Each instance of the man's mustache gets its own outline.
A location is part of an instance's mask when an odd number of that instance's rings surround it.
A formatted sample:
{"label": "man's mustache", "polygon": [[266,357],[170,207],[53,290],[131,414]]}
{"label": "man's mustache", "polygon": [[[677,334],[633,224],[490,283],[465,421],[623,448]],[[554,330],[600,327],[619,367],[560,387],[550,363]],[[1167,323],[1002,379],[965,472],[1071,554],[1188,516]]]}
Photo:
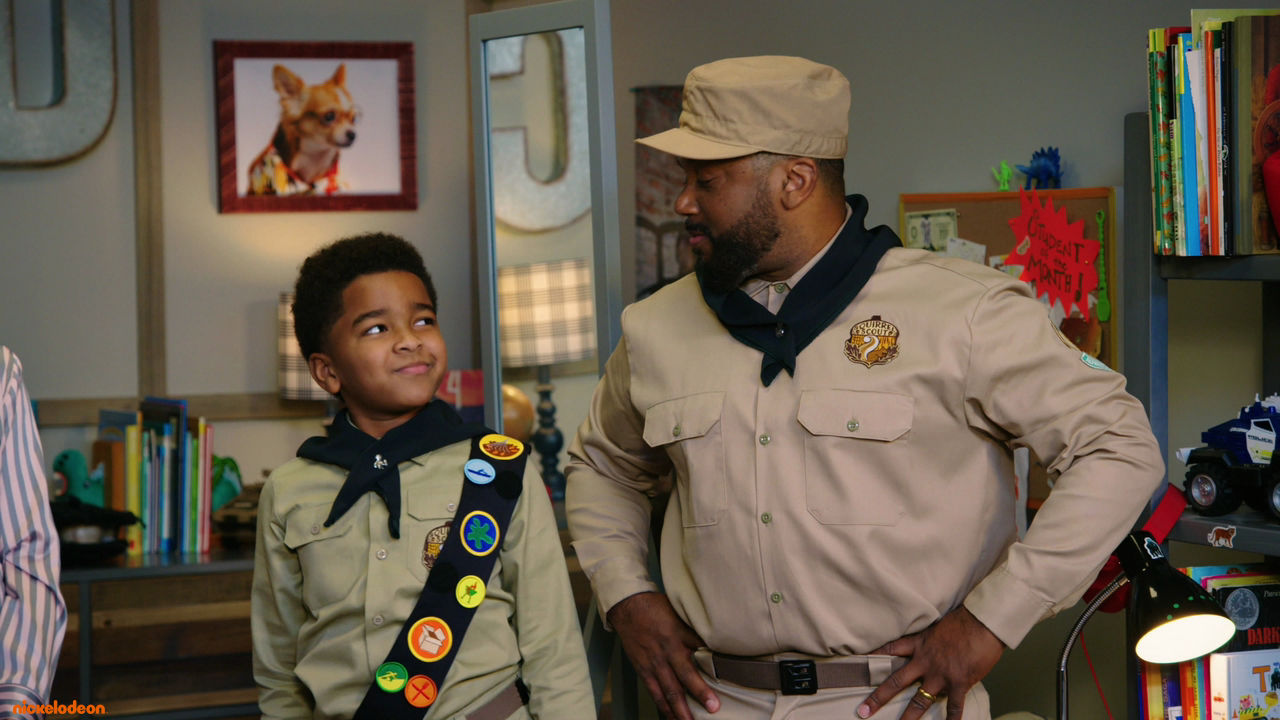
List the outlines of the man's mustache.
{"label": "man's mustache", "polygon": [[685,228],[687,235],[699,235],[710,236],[709,227],[704,225],[690,222],[685,222]]}

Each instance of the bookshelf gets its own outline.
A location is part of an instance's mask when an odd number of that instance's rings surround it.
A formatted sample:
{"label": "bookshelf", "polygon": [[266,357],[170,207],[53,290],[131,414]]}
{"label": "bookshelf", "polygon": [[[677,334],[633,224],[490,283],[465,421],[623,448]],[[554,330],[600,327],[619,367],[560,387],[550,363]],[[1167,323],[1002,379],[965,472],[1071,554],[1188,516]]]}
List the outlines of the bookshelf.
{"label": "bookshelf", "polygon": [[[1148,115],[1144,112],[1124,116],[1125,187],[1124,206],[1122,317],[1121,359],[1129,391],[1145,405],[1163,455],[1168,457],[1168,319],[1168,282],[1172,280],[1217,280],[1262,282],[1262,349],[1264,393],[1280,390],[1280,300],[1280,255],[1200,258],[1157,256],[1152,252],[1152,209]],[[1209,519],[1187,510],[1171,533],[1169,539],[1207,546],[1211,529],[1220,525],[1236,526],[1233,549],[1280,557],[1280,524],[1246,507],[1233,514]],[[1135,658],[1129,653],[1128,718],[1139,718]],[[1153,497],[1148,507],[1153,507],[1160,497]]]}
{"label": "bookshelf", "polygon": [[257,690],[252,678],[249,592],[253,567],[252,550],[215,552],[207,555],[147,555],[139,557],[118,557],[108,564],[63,569],[60,585],[68,607],[68,625],[53,685],[52,699],[65,702],[73,698],[84,704],[102,704],[111,716],[139,720],[258,717]]}

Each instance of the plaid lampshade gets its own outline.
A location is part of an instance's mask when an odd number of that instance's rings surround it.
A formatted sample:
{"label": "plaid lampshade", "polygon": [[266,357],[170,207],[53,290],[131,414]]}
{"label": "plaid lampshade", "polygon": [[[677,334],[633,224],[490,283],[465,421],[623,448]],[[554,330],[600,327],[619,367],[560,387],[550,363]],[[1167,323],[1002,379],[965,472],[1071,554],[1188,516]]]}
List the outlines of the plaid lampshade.
{"label": "plaid lampshade", "polygon": [[587,261],[583,257],[498,268],[497,290],[498,294],[501,360],[504,367],[536,367],[582,360],[592,357],[596,349],[592,282]]}
{"label": "plaid lampshade", "polygon": [[290,292],[284,292],[279,295],[277,309],[278,389],[281,398],[292,400],[330,400],[332,396],[316,384],[310,373],[295,336],[294,321],[291,308],[295,295]]}

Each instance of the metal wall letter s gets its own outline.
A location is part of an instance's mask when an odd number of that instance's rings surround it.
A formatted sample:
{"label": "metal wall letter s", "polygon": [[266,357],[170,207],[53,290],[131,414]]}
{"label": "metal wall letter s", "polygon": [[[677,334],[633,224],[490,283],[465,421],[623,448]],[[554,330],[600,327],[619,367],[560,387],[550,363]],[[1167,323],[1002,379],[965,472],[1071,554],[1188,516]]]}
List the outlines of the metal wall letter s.
{"label": "metal wall letter s", "polygon": [[0,165],[40,165],[64,161],[86,152],[105,134],[113,115],[116,91],[114,0],[66,0],[53,6],[62,12],[63,37],[54,44],[63,54],[63,96],[50,107],[18,108],[16,94],[14,22],[12,0],[0,0]]}

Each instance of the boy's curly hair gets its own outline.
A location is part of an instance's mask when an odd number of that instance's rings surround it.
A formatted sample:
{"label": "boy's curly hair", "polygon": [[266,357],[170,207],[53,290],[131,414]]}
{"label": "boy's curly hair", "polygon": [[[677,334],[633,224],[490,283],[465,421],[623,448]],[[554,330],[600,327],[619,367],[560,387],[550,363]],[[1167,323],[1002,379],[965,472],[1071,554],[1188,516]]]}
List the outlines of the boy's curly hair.
{"label": "boy's curly hair", "polygon": [[315,252],[303,262],[295,286],[295,299],[292,307],[295,323],[295,333],[304,359],[323,350],[327,334],[343,312],[342,295],[347,286],[359,276],[390,271],[411,272],[423,282],[432,304],[438,308],[436,291],[419,252],[403,238],[392,234],[377,232],[348,237],[334,242]]}

